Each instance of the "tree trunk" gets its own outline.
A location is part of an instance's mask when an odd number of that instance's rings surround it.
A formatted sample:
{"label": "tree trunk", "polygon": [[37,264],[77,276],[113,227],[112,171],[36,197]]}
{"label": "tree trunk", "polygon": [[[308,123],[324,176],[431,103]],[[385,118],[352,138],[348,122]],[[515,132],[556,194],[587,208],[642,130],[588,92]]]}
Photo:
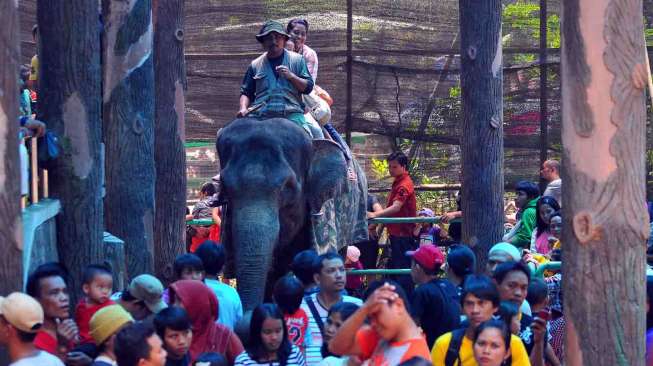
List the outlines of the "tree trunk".
{"label": "tree trunk", "polygon": [[564,250],[564,294],[582,294],[582,301],[576,296],[565,296],[565,315],[568,326],[567,364],[574,366],[587,365],[622,365],[643,366],[645,351],[645,315],[645,241],[648,235],[648,225],[645,207],[644,155],[645,147],[645,87],[647,83],[641,0],[564,0],[563,6],[562,92],[563,105],[563,172],[565,212],[563,236]]}
{"label": "tree trunk", "polygon": [[153,30],[151,0],[102,0],[102,10],[105,27],[103,38],[103,126],[106,149],[105,157],[106,177],[105,219],[107,231],[123,240],[125,244],[125,255],[127,262],[127,274],[130,278],[143,273],[151,273],[153,269],[154,251],[153,239],[155,170],[154,165],[154,79],[152,45]]}
{"label": "tree trunk", "polygon": [[464,214],[463,229],[463,240],[472,247],[477,257],[477,269],[484,269],[489,248],[495,243],[501,240],[504,220],[503,203],[503,189],[504,185],[503,170],[503,140],[502,87],[501,0],[460,0],[461,78],[463,121],[461,140],[462,164],[462,210]]}
{"label": "tree trunk", "polygon": [[22,288],[22,229],[20,207],[20,178],[18,148],[18,97],[19,93],[17,83],[19,72],[20,53],[19,44],[19,27],[17,2],[11,1],[2,1],[0,5],[0,59],[4,65],[0,69],[0,252],[4,253],[0,257],[0,294],[5,295]]}
{"label": "tree trunk", "polygon": [[156,83],[155,96],[155,111],[156,123],[154,128],[155,140],[155,164],[157,172],[155,190],[156,206],[154,239],[155,247],[155,274],[165,282],[173,280],[172,263],[177,255],[185,252],[185,223],[184,219],[186,203],[186,158],[184,146],[185,137],[184,110],[184,95],[186,88],[183,37],[183,18],[184,0],[154,0],[153,7],[155,16],[154,51],[155,55],[154,59]]}
{"label": "tree trunk", "polygon": [[62,261],[71,272],[70,294],[74,296],[80,287],[81,272],[85,265],[101,260],[103,233],[103,210],[101,194],[102,175],[101,156],[101,85],[100,62],[100,32],[98,26],[98,3],[86,0],[71,0],[61,1],[39,0],[37,4],[37,17],[41,37],[39,89],[39,106],[40,118],[46,122],[49,129],[59,135],[64,149],[49,171],[51,196],[61,201],[62,211],[57,217],[58,252]]}

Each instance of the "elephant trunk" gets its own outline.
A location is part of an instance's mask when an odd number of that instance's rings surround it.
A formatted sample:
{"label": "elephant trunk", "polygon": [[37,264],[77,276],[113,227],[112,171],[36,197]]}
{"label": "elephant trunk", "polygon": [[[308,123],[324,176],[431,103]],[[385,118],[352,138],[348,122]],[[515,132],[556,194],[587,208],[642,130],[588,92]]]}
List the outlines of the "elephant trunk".
{"label": "elephant trunk", "polygon": [[278,210],[272,203],[261,200],[253,202],[240,202],[235,204],[232,211],[233,215],[232,226],[232,245],[235,251],[237,287],[243,306],[244,311],[252,310],[259,304],[263,302],[268,273],[272,260],[273,253],[279,237],[279,223]]}

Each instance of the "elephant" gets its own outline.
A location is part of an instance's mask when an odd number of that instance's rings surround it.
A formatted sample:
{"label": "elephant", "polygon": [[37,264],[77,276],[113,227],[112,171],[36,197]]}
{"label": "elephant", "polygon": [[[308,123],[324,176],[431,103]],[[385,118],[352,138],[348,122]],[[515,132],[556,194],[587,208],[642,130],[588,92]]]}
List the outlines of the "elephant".
{"label": "elephant", "polygon": [[221,238],[226,254],[225,275],[235,275],[244,310],[250,310],[271,296],[271,290],[276,280],[288,272],[290,263],[295,254],[305,249],[314,248],[320,253],[337,250],[349,244],[367,240],[366,204],[367,198],[367,180],[359,164],[352,158],[348,148],[326,139],[312,140],[304,130],[293,122],[283,118],[264,119],[240,118],[233,121],[217,133],[216,146],[221,167],[219,203],[224,205]]}

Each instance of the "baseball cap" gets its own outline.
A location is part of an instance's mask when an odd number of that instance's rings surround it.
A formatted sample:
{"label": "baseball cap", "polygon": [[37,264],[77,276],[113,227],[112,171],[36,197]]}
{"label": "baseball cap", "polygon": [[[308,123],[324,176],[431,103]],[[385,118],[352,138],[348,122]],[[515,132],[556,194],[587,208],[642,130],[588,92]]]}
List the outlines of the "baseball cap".
{"label": "baseball cap", "polygon": [[417,212],[418,216],[433,217],[435,216],[434,211],[428,208],[424,208]]}
{"label": "baseball cap", "polygon": [[27,333],[36,333],[42,326],[44,319],[44,312],[39,302],[30,296],[19,292],[15,292],[6,297],[0,297],[0,313],[11,325],[20,330]]}
{"label": "baseball cap", "polygon": [[127,290],[131,296],[140,301],[143,301],[148,309],[155,314],[167,307],[167,304],[162,300],[162,296],[164,289],[162,283],[154,276],[147,274],[143,274],[134,278],[131,282]]}
{"label": "baseball cap", "polygon": [[406,252],[406,255],[413,258],[419,265],[428,270],[435,270],[443,264],[445,260],[444,254],[442,252],[438,247],[434,245],[428,244],[420,247],[415,251],[410,251]]}

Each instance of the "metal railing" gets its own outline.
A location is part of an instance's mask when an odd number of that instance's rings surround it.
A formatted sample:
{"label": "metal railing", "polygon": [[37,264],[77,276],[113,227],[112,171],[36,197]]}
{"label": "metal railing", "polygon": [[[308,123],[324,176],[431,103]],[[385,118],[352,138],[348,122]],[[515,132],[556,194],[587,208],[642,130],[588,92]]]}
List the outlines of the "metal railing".
{"label": "metal railing", "polygon": [[[399,218],[393,217],[389,217],[369,219],[367,223],[374,224],[391,224],[414,223],[441,223],[441,217],[437,216],[435,217],[403,217]],[[411,269],[364,269],[360,270],[351,270],[347,271],[347,276],[362,275],[406,275],[410,274]],[[556,271],[561,269],[561,262],[548,262],[539,265],[533,272],[533,276],[540,278],[542,278],[545,271],[550,270]],[[190,225],[205,225],[205,226],[213,224],[213,219],[195,219],[193,220],[188,220],[186,223]]]}

